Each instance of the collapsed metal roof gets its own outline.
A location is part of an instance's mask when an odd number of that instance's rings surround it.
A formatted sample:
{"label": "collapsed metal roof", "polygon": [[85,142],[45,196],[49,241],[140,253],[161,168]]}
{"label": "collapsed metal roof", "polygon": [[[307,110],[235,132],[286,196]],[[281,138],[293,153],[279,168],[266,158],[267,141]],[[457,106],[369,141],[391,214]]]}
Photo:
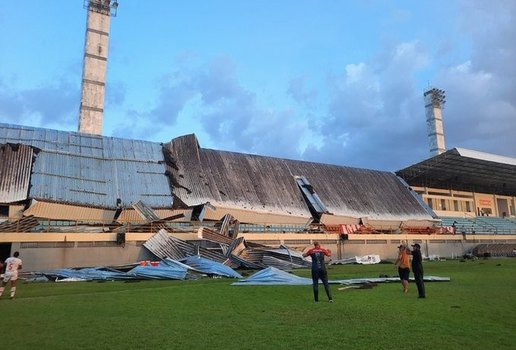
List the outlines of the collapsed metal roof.
{"label": "collapsed metal roof", "polygon": [[[395,174],[387,172],[268,157],[200,148],[194,134],[176,138],[166,145],[165,158],[173,187],[173,193],[186,207],[208,202],[214,206],[233,207],[244,208],[248,210],[310,217],[316,207],[310,208],[308,204],[312,199],[318,202],[317,208],[322,208],[330,214],[357,218],[365,217],[401,220],[427,220],[432,218]],[[317,194],[317,197],[304,199],[311,194]],[[301,186],[305,186],[309,194],[303,192]],[[304,180],[298,183],[299,176]]]}
{"label": "collapsed metal roof", "polygon": [[403,178],[411,186],[431,187],[472,192],[489,193],[511,196],[516,196],[516,159],[462,148],[454,148],[431,158],[397,171],[396,174]]}
{"label": "collapsed metal roof", "polygon": [[[333,216],[337,222],[340,217],[388,220],[431,220],[432,216],[407,187],[395,174],[387,172],[206,149],[200,147],[194,134],[176,138],[167,144],[53,130],[0,123],[0,144],[21,144],[28,153],[15,155],[3,153],[2,159],[20,159],[15,168],[34,159],[30,179],[25,166],[21,176],[14,177],[3,170],[0,182],[0,202],[28,199],[109,209],[126,208],[140,201],[152,208],[170,208],[174,199],[177,208],[194,207],[208,203],[215,207],[232,208],[249,212],[310,219],[319,216]],[[510,178],[514,179],[515,164],[506,164],[512,172]],[[499,182],[509,177],[505,174],[501,174]],[[481,162],[491,162],[482,158]]]}
{"label": "collapsed metal roof", "polygon": [[161,144],[152,142],[117,138],[21,126],[0,123],[0,144],[15,143],[34,147],[40,150],[34,161],[28,198],[34,199],[107,208],[125,207],[142,200],[149,206],[158,208],[171,207],[173,200],[165,171]]}

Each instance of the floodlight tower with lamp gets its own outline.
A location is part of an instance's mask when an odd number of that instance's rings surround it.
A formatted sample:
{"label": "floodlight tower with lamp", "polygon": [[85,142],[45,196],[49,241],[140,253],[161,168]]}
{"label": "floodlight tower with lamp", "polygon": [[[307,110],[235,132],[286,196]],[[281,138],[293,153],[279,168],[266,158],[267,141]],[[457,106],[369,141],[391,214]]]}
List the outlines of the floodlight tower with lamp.
{"label": "floodlight tower with lamp", "polygon": [[118,0],[84,0],[83,5],[88,11],[84,54],[80,110],[78,132],[101,135],[104,109],[105,88],[108,52],[110,23],[110,16],[117,16]]}
{"label": "floodlight tower with lamp", "polygon": [[446,101],[445,98],[445,91],[435,88],[430,88],[424,92],[425,108],[428,138],[431,156],[436,156],[446,151],[445,146],[445,141],[442,117],[442,110]]}

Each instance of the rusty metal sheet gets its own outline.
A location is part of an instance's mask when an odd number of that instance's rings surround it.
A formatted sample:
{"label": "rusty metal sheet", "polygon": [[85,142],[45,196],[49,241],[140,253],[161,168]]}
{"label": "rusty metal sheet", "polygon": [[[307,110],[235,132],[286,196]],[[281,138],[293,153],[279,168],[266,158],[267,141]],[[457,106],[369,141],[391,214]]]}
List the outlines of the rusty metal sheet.
{"label": "rusty metal sheet", "polygon": [[251,223],[274,224],[304,224],[312,220],[308,212],[305,216],[298,216],[290,215],[287,213],[279,214],[274,212],[270,212],[259,210],[258,211],[244,208],[230,208],[222,206],[218,206],[213,209],[206,208],[204,218],[204,220],[220,220],[224,215],[229,214],[242,223]]}
{"label": "rusty metal sheet", "polygon": [[39,225],[39,221],[32,216],[23,217],[23,218],[11,221],[7,221],[0,223],[0,232],[30,232]]}
{"label": "rusty metal sheet", "polygon": [[153,221],[160,220],[160,217],[155,213],[153,209],[147,206],[144,202],[141,200],[131,205],[141,217],[142,218],[148,222]]}
{"label": "rusty metal sheet", "polygon": [[[223,235],[231,238],[236,237],[238,236],[239,228],[239,221],[234,218],[231,214],[226,214],[223,218],[222,222],[221,222],[219,231],[221,235]],[[230,229],[233,228],[232,230]]]}
{"label": "rusty metal sheet", "polygon": [[[321,204],[330,215],[355,218],[368,217],[379,220],[431,220],[432,216],[426,211],[394,173],[381,171],[310,162],[292,160],[206,149],[200,147],[194,134],[174,139],[164,146],[167,154],[165,159],[169,176],[174,185],[173,192],[180,202],[192,207],[207,202],[216,207],[232,208],[251,212],[255,214],[267,213],[289,217],[311,217],[310,210],[296,181],[296,177],[303,177],[317,194]],[[233,216],[242,222],[254,222],[243,220],[232,212]]]}
{"label": "rusty metal sheet", "polygon": [[33,148],[29,146],[20,144],[0,144],[0,203],[11,203],[27,199],[29,191],[30,181],[30,177],[34,154]]}
{"label": "rusty metal sheet", "polygon": [[200,238],[214,242],[229,245],[232,243],[233,239],[229,237],[223,235],[217,232],[206,227],[200,227],[198,233],[199,231],[199,238]]}
{"label": "rusty metal sheet", "polygon": [[[177,218],[173,220],[190,221],[191,219],[191,210],[186,209],[186,210],[161,209],[153,209],[154,213],[161,219],[166,219],[170,221],[172,217]],[[116,219],[117,221],[122,223],[127,222],[136,223],[144,221],[140,215],[136,210],[132,209],[123,209],[120,214]]]}

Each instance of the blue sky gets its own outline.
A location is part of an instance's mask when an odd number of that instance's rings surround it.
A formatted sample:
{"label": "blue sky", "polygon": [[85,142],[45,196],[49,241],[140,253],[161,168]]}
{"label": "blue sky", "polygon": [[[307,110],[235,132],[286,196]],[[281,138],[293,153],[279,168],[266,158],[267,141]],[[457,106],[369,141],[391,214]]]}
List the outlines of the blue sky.
{"label": "blue sky", "polygon": [[[147,1],[119,0],[118,17],[112,18],[111,25],[103,135],[166,142],[180,135],[195,133],[202,147],[223,150],[381,170],[394,171],[429,157],[422,92],[430,85],[446,90],[447,100],[443,114],[447,149],[462,147],[516,158],[516,2],[509,0],[364,1],[344,0],[323,1],[291,0],[272,1],[232,0]],[[73,131],[77,131],[84,42],[87,14],[82,0],[0,1],[0,122]]]}

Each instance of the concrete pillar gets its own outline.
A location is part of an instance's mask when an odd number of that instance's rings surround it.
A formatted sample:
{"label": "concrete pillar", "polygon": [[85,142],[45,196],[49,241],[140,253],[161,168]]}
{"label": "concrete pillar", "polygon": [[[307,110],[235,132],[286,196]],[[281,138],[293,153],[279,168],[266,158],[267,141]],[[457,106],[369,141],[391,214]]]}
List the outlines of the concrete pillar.
{"label": "concrete pillar", "polygon": [[430,156],[436,156],[446,151],[445,146],[445,141],[442,117],[442,108],[445,102],[445,98],[444,91],[435,88],[431,88],[424,93],[426,121],[427,124],[428,140],[430,148]]}
{"label": "concrete pillar", "polygon": [[104,108],[105,87],[108,52],[111,9],[112,7],[111,0],[90,0],[85,4],[88,11],[83,65],[82,88],[79,123],[79,132],[102,135],[102,124]]}

